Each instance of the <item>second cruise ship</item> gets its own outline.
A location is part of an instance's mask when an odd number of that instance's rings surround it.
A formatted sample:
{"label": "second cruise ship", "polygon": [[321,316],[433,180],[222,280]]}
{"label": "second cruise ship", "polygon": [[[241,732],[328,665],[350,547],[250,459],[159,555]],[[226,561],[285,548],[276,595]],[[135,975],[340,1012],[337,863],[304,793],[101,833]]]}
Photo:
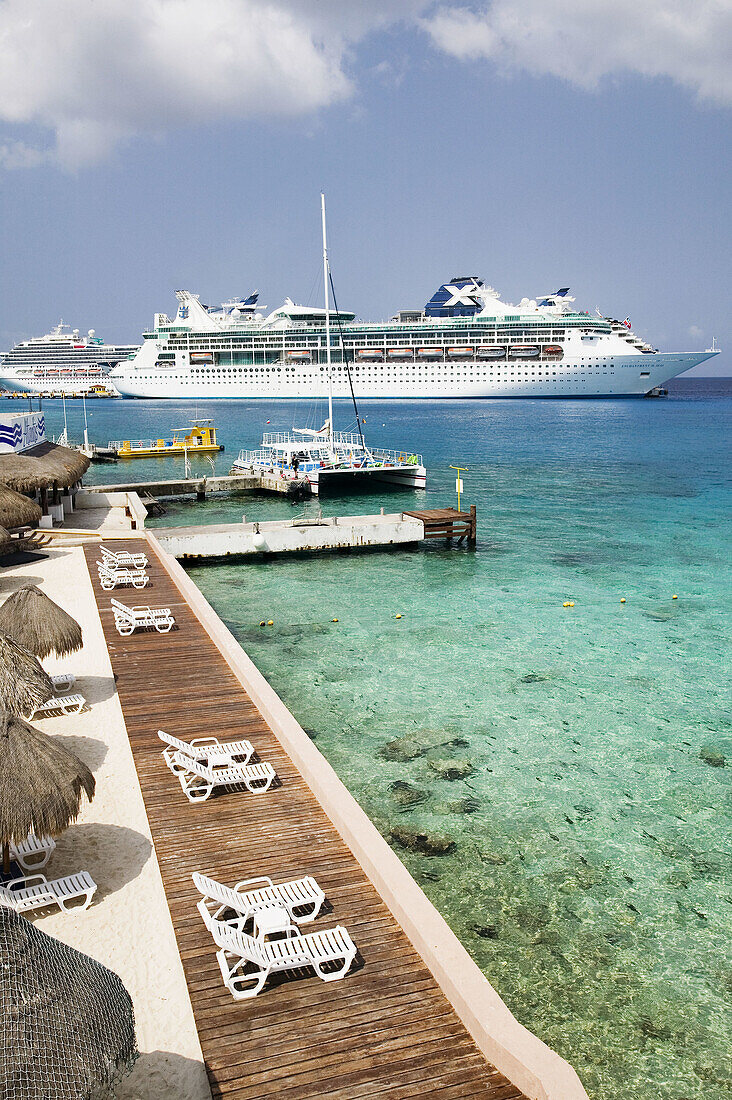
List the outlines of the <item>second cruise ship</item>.
{"label": "second cruise ship", "polygon": [[108,378],[112,368],[138,350],[138,345],[108,345],[90,329],[87,335],[81,336],[78,329],[71,330],[61,321],[46,335],[19,342],[0,361],[0,388],[50,396],[77,396],[100,392],[113,396],[119,396]]}
{"label": "second cruise ship", "polygon": [[[628,322],[576,311],[568,288],[514,305],[502,301],[497,292],[474,276],[454,278],[439,288],[422,310],[403,310],[386,323],[359,321],[352,312],[332,310],[330,330],[333,396],[350,397],[349,373],[359,398],[396,399],[640,396],[710,357],[710,353],[659,352],[634,334]],[[109,379],[123,396],[139,398],[184,398],[309,399],[328,395],[325,309],[294,304],[290,299],[267,315],[257,309],[258,295],[232,300],[217,308],[206,307],[194,293],[179,291],[176,317],[158,313],[139,350],[112,371]]]}

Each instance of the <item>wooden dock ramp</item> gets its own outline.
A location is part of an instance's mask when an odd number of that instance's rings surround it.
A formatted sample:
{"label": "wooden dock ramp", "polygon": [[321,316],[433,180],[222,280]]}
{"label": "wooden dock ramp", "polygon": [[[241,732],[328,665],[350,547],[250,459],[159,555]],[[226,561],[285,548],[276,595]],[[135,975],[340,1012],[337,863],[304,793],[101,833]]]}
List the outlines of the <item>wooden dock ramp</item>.
{"label": "wooden dock ramp", "polygon": [[[522,1092],[488,1064],[430,972],[321,807],[159,559],[149,548],[151,584],[141,593],[115,592],[125,603],[171,607],[177,626],[168,636],[146,631],[122,639],[115,631],[109,595],[100,588],[95,567],[96,547],[86,548],[87,559],[183,965],[213,1096],[245,1100],[321,1098],[482,1098],[486,1100],[526,1100]],[[309,972],[295,980],[271,980],[255,999],[236,1003],[223,985],[212,941],[195,907],[199,898],[190,876],[197,869],[230,885],[264,873],[277,882],[311,873],[324,889],[331,909],[305,930],[344,924],[360,951],[356,968],[342,981],[326,984]],[[247,738],[278,773],[282,784],[265,795],[227,790],[198,805],[189,804],[161,756],[158,727],[185,739],[214,734],[222,740]],[[115,541],[115,549],[141,550],[146,543]]]}
{"label": "wooden dock ramp", "polygon": [[424,539],[448,539],[457,538],[459,542],[465,539],[471,544],[476,543],[477,533],[477,511],[474,504],[468,512],[456,510],[450,507],[437,509],[404,511],[403,515],[419,519],[424,525]]}

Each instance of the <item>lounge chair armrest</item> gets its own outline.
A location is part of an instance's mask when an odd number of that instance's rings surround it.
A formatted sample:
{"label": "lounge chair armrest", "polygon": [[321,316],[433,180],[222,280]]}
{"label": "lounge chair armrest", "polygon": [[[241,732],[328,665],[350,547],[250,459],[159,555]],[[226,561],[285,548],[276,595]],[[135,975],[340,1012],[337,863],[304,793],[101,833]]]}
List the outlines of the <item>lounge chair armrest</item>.
{"label": "lounge chair armrest", "polygon": [[206,743],[213,744],[220,744],[219,739],[213,736],[205,737],[193,739],[189,740],[189,744],[193,745],[206,744]]}
{"label": "lounge chair armrest", "polygon": [[255,878],[247,880],[243,880],[235,884],[233,888],[237,892],[241,891],[243,887],[251,886],[257,883],[265,883],[271,887],[273,884],[271,879],[266,876],[260,876]]}
{"label": "lounge chair armrest", "polygon": [[41,873],[34,873],[36,874],[31,874],[20,876],[5,883],[6,888],[11,888],[14,886],[22,883],[25,887],[31,884],[32,879],[43,883],[47,882],[46,876]]}

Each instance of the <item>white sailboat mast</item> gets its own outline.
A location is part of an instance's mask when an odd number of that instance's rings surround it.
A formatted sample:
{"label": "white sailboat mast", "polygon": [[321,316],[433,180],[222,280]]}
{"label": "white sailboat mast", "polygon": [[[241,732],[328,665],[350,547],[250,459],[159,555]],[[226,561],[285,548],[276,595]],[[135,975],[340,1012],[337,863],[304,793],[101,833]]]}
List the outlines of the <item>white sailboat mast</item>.
{"label": "white sailboat mast", "polygon": [[323,269],[325,304],[326,354],[328,385],[328,437],[332,440],[333,432],[333,397],[331,355],[330,322],[329,266],[328,262],[326,224],[325,199],[324,193],[321,193],[322,236],[323,254]]}

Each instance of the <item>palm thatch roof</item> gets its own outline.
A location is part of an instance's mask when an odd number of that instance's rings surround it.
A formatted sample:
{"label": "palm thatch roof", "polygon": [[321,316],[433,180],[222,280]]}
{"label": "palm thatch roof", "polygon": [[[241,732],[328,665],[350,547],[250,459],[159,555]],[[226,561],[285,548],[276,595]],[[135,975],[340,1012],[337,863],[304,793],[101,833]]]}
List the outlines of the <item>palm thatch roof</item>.
{"label": "palm thatch roof", "polygon": [[42,703],[52,697],[54,693],[53,684],[36,657],[0,629],[0,708],[15,714],[30,714]]}
{"label": "palm thatch roof", "polygon": [[79,623],[35,585],[25,585],[9,596],[0,608],[0,629],[29,651],[42,659],[54,651],[59,657],[82,648],[82,631]]}
{"label": "palm thatch roof", "polygon": [[40,507],[32,500],[11,488],[6,484],[0,482],[0,524],[6,528],[12,528],[26,526],[37,526],[40,522],[42,512]]}
{"label": "palm thatch roof", "polygon": [[52,1095],[55,1100],[100,1100],[114,1095],[117,1081],[131,1070],[138,1056],[132,1000],[118,975],[84,954],[50,936],[7,907],[0,910],[0,1026],[3,1038],[0,1048],[0,1095],[7,1100],[45,1100]]}
{"label": "palm thatch roof", "polygon": [[6,712],[0,715],[0,845],[5,846],[25,840],[31,831],[38,836],[48,835],[57,836],[75,820],[80,810],[83,792],[91,802],[95,791],[95,780],[89,768],[58,739],[36,729],[23,719]]}
{"label": "palm thatch roof", "polygon": [[0,455],[0,481],[21,492],[30,492],[40,488],[48,488],[54,485],[64,488],[71,486],[81,479],[90,464],[89,459],[75,450],[46,441],[23,453]]}

